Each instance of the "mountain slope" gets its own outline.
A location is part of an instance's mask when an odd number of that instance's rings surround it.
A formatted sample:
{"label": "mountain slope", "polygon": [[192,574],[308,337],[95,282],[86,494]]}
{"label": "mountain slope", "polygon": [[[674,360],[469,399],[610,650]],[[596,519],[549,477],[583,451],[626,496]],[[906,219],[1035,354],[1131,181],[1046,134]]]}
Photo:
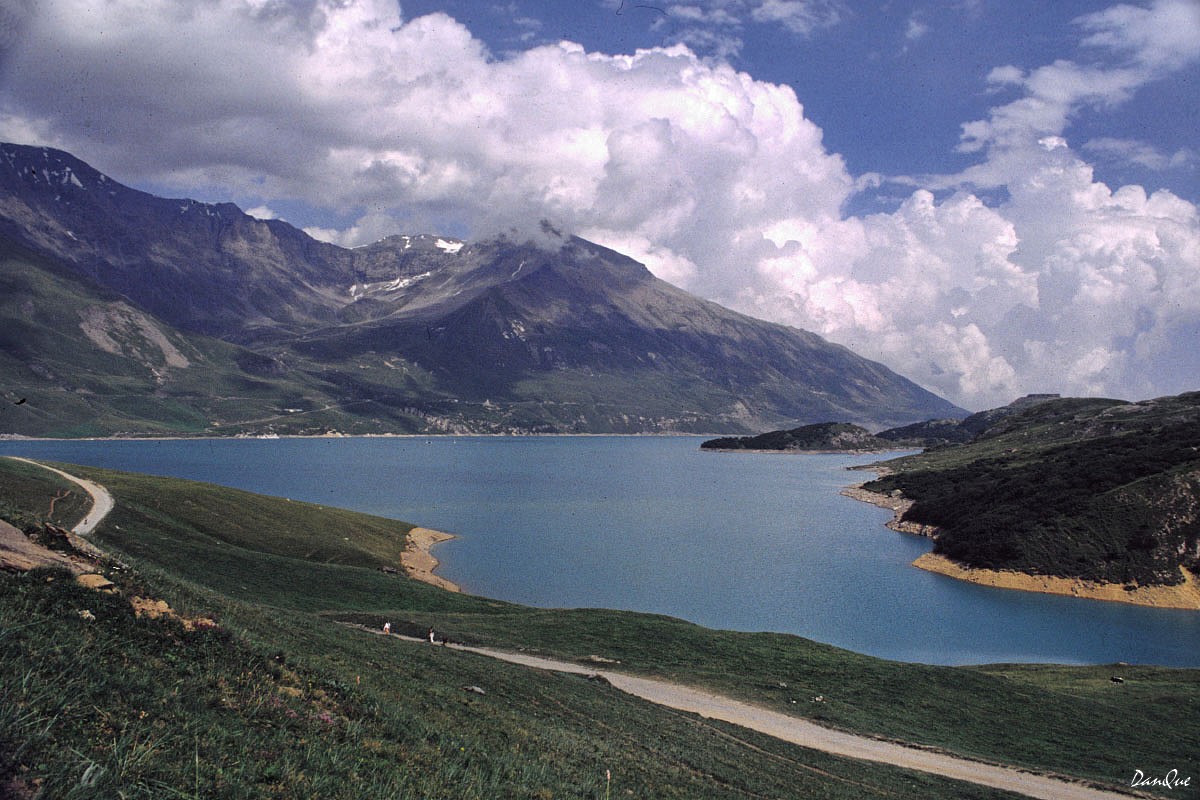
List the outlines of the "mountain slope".
{"label": "mountain slope", "polygon": [[462,293],[445,298],[427,282],[414,284],[402,312],[359,323],[314,332],[289,345],[304,356],[326,362],[390,351],[428,369],[440,388],[463,401],[492,404],[510,425],[542,425],[528,416],[532,405],[559,430],[737,430],[757,428],[763,421],[853,419],[884,425],[927,408],[956,410],[886,369],[808,333],[755,320],[694,297],[652,276],[640,263],[580,239],[565,239],[556,251],[499,241],[466,246],[459,257],[481,263],[464,276]]}
{"label": "mountain slope", "polygon": [[73,156],[55,149],[0,145],[0,234],[58,262],[75,274],[128,298],[133,304],[185,330],[222,335],[268,323],[300,326],[331,319],[344,301],[335,295],[353,279],[349,252],[317,241],[282,222],[256,220],[229,203],[215,205],[159,198],[122,186]]}
{"label": "mountain slope", "polygon": [[[147,315],[166,336],[204,336],[216,372],[255,388],[246,404],[218,413],[197,399],[186,427],[164,420],[134,428],[170,431],[282,433],[419,431],[570,432],[745,431],[837,419],[883,428],[933,417],[962,416],[960,410],[887,369],[806,332],[753,319],[688,294],[654,277],[640,264],[611,250],[547,229],[539,244],[501,239],[469,244],[432,236],[395,236],[353,251],[316,241],[282,221],[259,221],[231,206],[161,199],[120,185],[68,154],[49,149],[0,144],[0,249],[75,287],[76,296],[57,320],[108,319],[109,311],[83,308],[116,301],[128,313]],[[170,393],[173,380],[199,372],[165,362],[154,378],[156,393]],[[34,357],[28,349],[10,347],[7,354],[25,369]],[[102,345],[78,341],[77,360]],[[21,423],[4,431],[35,432]],[[14,392],[32,384],[11,380]],[[125,430],[99,422],[98,430]]]}
{"label": "mountain slope", "polygon": [[235,434],[249,427],[228,422],[287,416],[308,419],[312,425],[336,423],[334,417],[315,418],[314,410],[339,402],[333,392],[303,372],[283,369],[277,362],[241,347],[197,334],[184,333],[115,294],[103,292],[11,242],[0,240],[0,373],[4,400],[0,401],[0,431],[42,436],[86,436],[170,433],[194,435],[226,430]]}

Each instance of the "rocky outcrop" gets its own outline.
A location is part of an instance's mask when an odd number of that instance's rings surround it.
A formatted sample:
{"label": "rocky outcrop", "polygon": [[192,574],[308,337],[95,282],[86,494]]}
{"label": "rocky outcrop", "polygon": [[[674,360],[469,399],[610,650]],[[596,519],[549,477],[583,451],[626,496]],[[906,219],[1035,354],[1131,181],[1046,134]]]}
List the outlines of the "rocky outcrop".
{"label": "rocky outcrop", "polygon": [[886,523],[886,527],[898,532],[935,539],[939,530],[934,526],[904,520],[903,515],[913,506],[913,501],[905,497],[897,489],[884,493],[870,491],[859,485],[845,488],[841,491],[841,495],[893,511],[893,518]]}
{"label": "rocky outcrop", "polygon": [[22,531],[6,522],[0,520],[0,569],[17,572],[24,572],[39,567],[53,566],[67,569],[73,572],[82,572],[82,567],[66,553],[56,551],[33,541]]}

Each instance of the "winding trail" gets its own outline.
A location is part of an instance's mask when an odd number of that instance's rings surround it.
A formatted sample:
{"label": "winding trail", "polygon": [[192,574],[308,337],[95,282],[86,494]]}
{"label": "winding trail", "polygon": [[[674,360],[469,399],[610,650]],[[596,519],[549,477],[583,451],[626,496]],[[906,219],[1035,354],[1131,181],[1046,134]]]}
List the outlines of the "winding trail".
{"label": "winding trail", "polygon": [[[1017,768],[975,761],[932,750],[840,731],[724,696],[670,682],[634,676],[575,663],[497,650],[449,643],[449,649],[473,653],[542,670],[601,677],[617,689],[656,704],[726,722],[804,747],[844,757],[883,763],[1007,791],[1042,800],[1126,800],[1135,795],[1095,788],[1076,781],[1028,772]],[[395,634],[386,634],[409,642],[428,643],[424,640]],[[353,625],[378,635],[386,635],[379,631]]]}
{"label": "winding trail", "polygon": [[104,487],[91,481],[75,476],[58,469],[27,458],[12,456],[6,456],[11,459],[34,465],[55,473],[64,478],[78,485],[88,493],[92,499],[92,507],[82,520],[72,528],[72,533],[82,537],[89,535],[104,518],[115,506],[112,496]]}

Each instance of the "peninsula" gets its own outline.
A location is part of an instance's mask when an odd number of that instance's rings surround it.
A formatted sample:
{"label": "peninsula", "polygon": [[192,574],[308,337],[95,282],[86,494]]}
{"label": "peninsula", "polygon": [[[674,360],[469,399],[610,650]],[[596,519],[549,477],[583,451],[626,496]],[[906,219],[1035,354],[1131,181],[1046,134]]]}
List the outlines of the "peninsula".
{"label": "peninsula", "polygon": [[434,545],[457,538],[452,534],[424,527],[414,527],[408,534],[408,541],[400,560],[407,574],[414,579],[454,592],[460,592],[461,588],[450,580],[435,574],[440,561],[431,553]]}
{"label": "peninsula", "polygon": [[943,443],[922,453],[870,466],[882,474],[847,494],[893,509],[896,516],[889,527],[932,537],[934,551],[916,562],[920,568],[987,585],[1157,606],[1200,609],[1200,590],[1195,579],[1200,568],[1200,392],[1134,403],[1108,399],[1086,399],[1039,396],[968,418],[959,425],[977,429],[963,445]]}

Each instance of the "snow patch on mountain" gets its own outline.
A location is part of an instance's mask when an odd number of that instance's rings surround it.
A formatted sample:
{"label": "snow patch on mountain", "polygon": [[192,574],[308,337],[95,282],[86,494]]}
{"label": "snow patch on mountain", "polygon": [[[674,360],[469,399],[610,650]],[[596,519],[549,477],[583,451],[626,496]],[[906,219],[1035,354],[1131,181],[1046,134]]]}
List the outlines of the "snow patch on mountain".
{"label": "snow patch on mountain", "polygon": [[368,295],[398,291],[404,289],[430,276],[432,272],[427,271],[418,275],[398,278],[388,281],[365,283],[356,283],[352,285],[349,292],[352,299],[356,300]]}

